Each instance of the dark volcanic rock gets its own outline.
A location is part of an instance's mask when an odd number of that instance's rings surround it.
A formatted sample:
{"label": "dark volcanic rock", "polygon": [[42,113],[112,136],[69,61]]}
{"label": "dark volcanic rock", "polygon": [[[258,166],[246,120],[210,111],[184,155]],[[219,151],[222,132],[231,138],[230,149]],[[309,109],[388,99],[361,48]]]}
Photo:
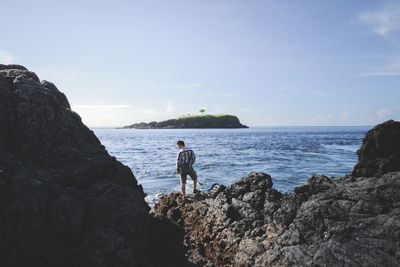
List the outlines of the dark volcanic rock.
{"label": "dark volcanic rock", "polygon": [[[153,219],[148,215],[149,207],[145,202],[143,190],[128,167],[123,165],[107,153],[92,131],[83,124],[78,114],[72,111],[66,97],[50,82],[42,81],[32,72],[21,66],[15,65],[0,65],[0,262],[0,266],[159,266],[158,259],[147,257],[152,251],[148,249],[161,250],[149,243],[163,235],[154,236],[151,226],[171,231],[171,225]],[[179,260],[179,245],[171,241],[170,245],[177,248],[170,253]],[[183,237],[177,231],[174,241]],[[168,254],[163,260],[168,263]]]}
{"label": "dark volcanic rock", "polygon": [[380,176],[387,172],[396,171],[400,171],[400,122],[390,120],[376,126],[367,133],[363,140],[363,143],[361,147],[357,152],[359,161],[353,171],[352,175],[356,177],[362,177]]}
{"label": "dark volcanic rock", "polygon": [[[155,214],[173,222],[184,230],[188,258],[191,263],[200,266],[400,266],[400,172],[392,172],[379,177],[349,179],[350,177],[329,178],[321,175],[313,175],[305,185],[296,188],[295,193],[283,195],[273,189],[265,187],[262,179],[269,176],[260,173],[251,175],[234,183],[231,188],[247,188],[248,192],[239,190],[232,191],[227,188],[215,196],[201,193],[204,200],[196,200],[190,195],[186,201],[182,201],[180,193],[173,193],[161,197],[159,203],[155,205]],[[255,190],[249,189],[258,184],[262,185]]]}
{"label": "dark volcanic rock", "polygon": [[[359,152],[361,162],[356,166],[366,168],[374,175],[368,178],[347,175],[343,177],[329,178],[323,175],[314,175],[308,179],[307,183],[296,187],[293,194],[282,194],[272,188],[271,176],[261,173],[252,173],[247,177],[240,179],[228,187],[216,184],[207,193],[202,193],[183,202],[179,193],[172,193],[161,197],[154,210],[155,216],[163,217],[184,229],[188,261],[197,266],[400,266],[400,172],[387,172],[394,169],[375,164],[376,159],[387,163],[386,159],[397,155],[398,137],[398,123],[390,121],[376,127],[368,133]],[[363,160],[369,160],[373,164],[369,167]]]}
{"label": "dark volcanic rock", "polygon": [[132,128],[137,129],[163,129],[186,128],[249,128],[246,126],[241,124],[239,120],[236,116],[230,115],[203,115],[205,116],[182,117],[182,118],[167,120],[166,121],[145,123],[145,122],[137,123],[127,126],[121,128],[123,129],[128,129]]}

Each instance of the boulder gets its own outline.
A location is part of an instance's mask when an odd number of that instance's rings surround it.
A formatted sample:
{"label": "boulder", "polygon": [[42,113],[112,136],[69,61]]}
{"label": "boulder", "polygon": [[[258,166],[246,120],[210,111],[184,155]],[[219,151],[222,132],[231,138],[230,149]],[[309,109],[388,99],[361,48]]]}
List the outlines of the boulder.
{"label": "boulder", "polygon": [[150,243],[149,226],[161,223],[154,222],[148,213],[150,208],[144,200],[143,190],[129,168],[110,156],[93,132],[83,124],[79,115],[72,110],[65,95],[58,90],[54,84],[46,81],[40,81],[36,74],[19,65],[0,65],[0,254],[0,266],[152,266],[152,260],[148,259]]}
{"label": "boulder", "polygon": [[400,122],[390,120],[374,127],[373,129],[369,130],[363,140],[361,148],[357,151],[358,159],[359,160],[353,171],[352,175],[355,177],[363,177],[382,176],[384,173],[396,171],[400,171]]}

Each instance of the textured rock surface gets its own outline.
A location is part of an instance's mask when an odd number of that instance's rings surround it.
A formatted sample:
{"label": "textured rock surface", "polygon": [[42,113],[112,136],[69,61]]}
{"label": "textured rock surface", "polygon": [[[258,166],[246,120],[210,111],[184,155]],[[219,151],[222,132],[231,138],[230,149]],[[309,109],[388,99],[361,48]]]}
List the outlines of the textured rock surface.
{"label": "textured rock surface", "polygon": [[269,176],[261,173],[252,173],[247,177],[236,182],[215,196],[205,193],[200,193],[183,202],[179,193],[161,196],[159,203],[155,205],[155,215],[164,217],[184,229],[188,260],[198,266],[370,266],[400,266],[400,172],[392,172],[379,177],[365,178],[361,177],[355,178],[350,176],[331,178],[321,175],[313,175],[306,184],[295,188],[295,193],[283,195],[271,188]]}
{"label": "textured rock surface", "polygon": [[217,116],[209,115],[205,115],[203,116],[184,117],[177,119],[173,119],[159,122],[155,122],[145,123],[146,122],[137,123],[127,126],[121,128],[126,129],[133,128],[138,129],[162,129],[185,128],[249,128],[246,126],[241,124],[239,120],[236,116],[230,115],[215,115]]}
{"label": "textured rock surface", "polygon": [[363,140],[363,143],[361,147],[357,152],[359,160],[353,171],[353,176],[359,177],[362,176],[367,177],[376,176],[380,176],[385,173],[392,171],[400,171],[400,122],[391,120],[378,125],[369,131],[368,132]]}
{"label": "textured rock surface", "polygon": [[[308,179],[307,183],[296,187],[293,194],[282,194],[272,188],[272,181],[269,175],[262,173],[252,173],[248,176],[237,181],[228,187],[213,184],[208,193],[199,193],[182,202],[180,193],[164,194],[155,206],[155,216],[162,217],[182,228],[185,232],[184,243],[189,261],[196,266],[400,266],[400,172],[386,172],[380,166],[372,165],[377,167],[371,172],[380,174],[372,177],[361,177],[349,176],[331,178],[321,175],[314,175]],[[381,133],[396,132],[397,123],[388,122],[373,129],[392,128],[380,131]],[[370,131],[364,140],[364,147],[369,138]],[[373,139],[381,140],[379,133]]]}
{"label": "textured rock surface", "polygon": [[[0,266],[159,266],[158,259],[152,256],[152,250],[162,251],[151,243],[166,236],[151,230],[155,227],[175,232],[174,239],[169,239],[170,245],[175,247],[171,254],[176,258],[171,261],[182,262],[180,246],[183,236],[171,225],[160,220],[154,220],[148,215],[149,207],[145,202],[143,190],[128,167],[123,165],[110,156],[91,130],[82,123],[79,115],[72,111],[66,97],[50,82],[40,81],[34,73],[21,66],[15,65],[0,65],[0,256]],[[168,254],[161,260],[168,263]]]}

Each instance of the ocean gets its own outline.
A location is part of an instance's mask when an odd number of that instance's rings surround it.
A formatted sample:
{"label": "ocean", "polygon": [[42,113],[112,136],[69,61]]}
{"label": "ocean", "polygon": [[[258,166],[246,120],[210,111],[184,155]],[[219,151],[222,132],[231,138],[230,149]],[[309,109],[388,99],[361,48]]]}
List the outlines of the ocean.
{"label": "ocean", "polygon": [[[187,146],[194,150],[196,157],[195,169],[198,175],[199,184],[198,189],[206,191],[215,183],[229,185],[236,180],[245,176],[252,171],[259,171],[271,174],[274,188],[282,192],[292,192],[295,186],[304,183],[313,174],[323,174],[329,176],[341,176],[350,173],[357,161],[356,151],[361,145],[363,136],[372,127],[330,127],[252,127],[248,129],[161,129],[147,130],[103,128],[91,128],[110,154],[114,156],[125,165],[129,166],[146,193],[146,201],[152,206],[159,196],[174,191],[180,191],[180,183],[176,170],[177,140],[184,140]],[[192,188],[191,180],[188,176],[187,192],[191,194]]]}

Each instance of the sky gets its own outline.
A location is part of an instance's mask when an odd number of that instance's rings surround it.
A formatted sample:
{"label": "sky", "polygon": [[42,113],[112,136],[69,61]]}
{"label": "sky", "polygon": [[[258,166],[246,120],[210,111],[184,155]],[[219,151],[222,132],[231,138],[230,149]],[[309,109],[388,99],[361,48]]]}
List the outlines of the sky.
{"label": "sky", "polygon": [[53,82],[67,97],[74,111],[79,113],[84,123],[91,127],[122,126],[143,121],[159,121],[189,114],[196,115],[203,108],[206,114],[227,113],[237,115],[242,123],[252,126],[278,126],[373,125],[389,119],[400,120],[400,1],[338,0],[305,0],[301,1],[283,0],[178,0],[49,1],[30,1],[0,0],[0,11],[2,23],[0,30],[0,64],[20,64],[37,73],[40,79]]}

